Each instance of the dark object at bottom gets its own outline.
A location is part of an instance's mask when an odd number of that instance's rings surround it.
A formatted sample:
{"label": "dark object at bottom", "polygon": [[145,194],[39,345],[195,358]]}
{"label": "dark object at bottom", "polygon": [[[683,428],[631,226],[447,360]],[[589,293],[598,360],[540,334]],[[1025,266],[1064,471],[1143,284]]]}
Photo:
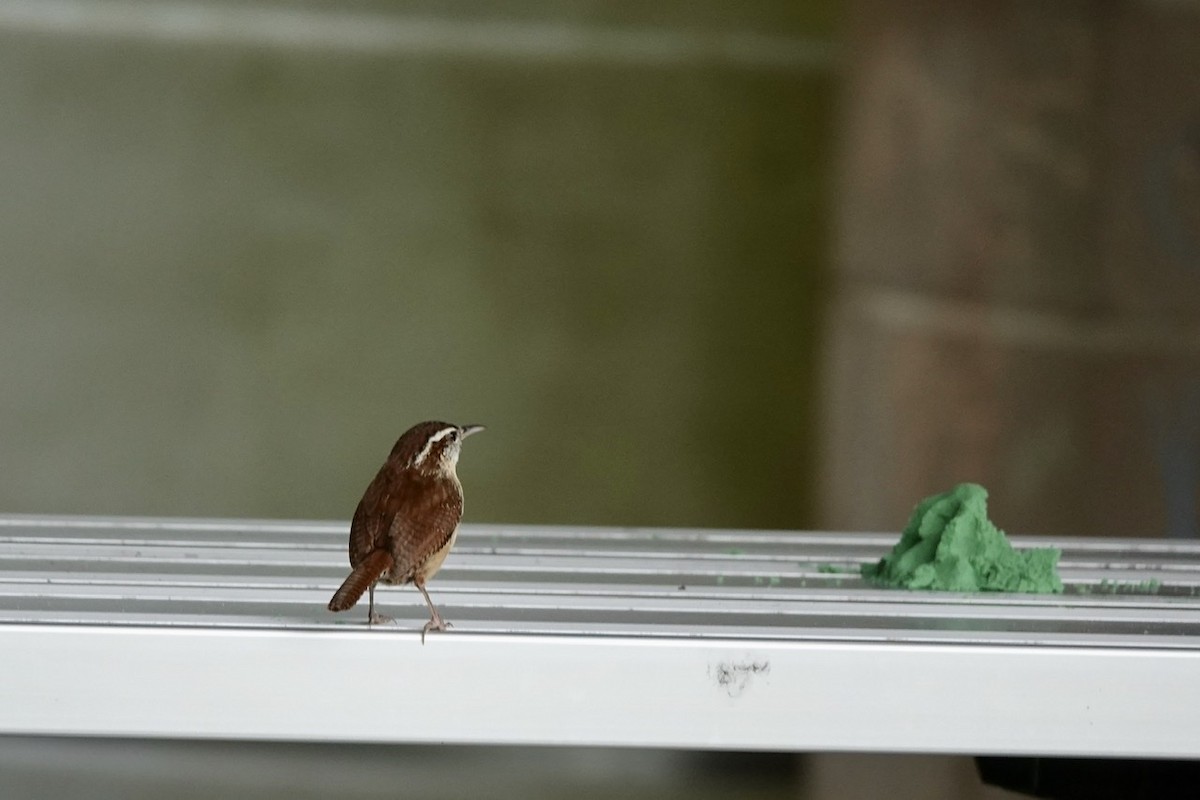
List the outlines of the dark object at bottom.
{"label": "dark object at bottom", "polygon": [[986,784],[1036,797],[1060,800],[1172,800],[1176,798],[1192,800],[1200,796],[1200,761],[1139,760],[1018,757],[976,757],[976,766],[981,778]]}

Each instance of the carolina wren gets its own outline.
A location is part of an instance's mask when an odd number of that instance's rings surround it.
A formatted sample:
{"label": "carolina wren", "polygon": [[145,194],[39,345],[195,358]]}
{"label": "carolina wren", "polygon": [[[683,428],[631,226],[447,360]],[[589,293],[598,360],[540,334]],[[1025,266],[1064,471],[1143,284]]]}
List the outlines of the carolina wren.
{"label": "carolina wren", "polygon": [[455,542],[463,505],[463,492],[455,470],[463,439],[485,428],[478,425],[461,426],[429,420],[413,426],[398,439],[386,461],[367,488],[354,513],[349,540],[349,558],[352,571],[328,603],[328,610],[338,612],[352,608],[368,589],[370,594],[368,624],[390,621],[374,612],[375,583],[415,584],[428,605],[432,616],[422,629],[422,644],[429,629],[443,631],[448,627],[429,597],[424,583],[438,571]]}

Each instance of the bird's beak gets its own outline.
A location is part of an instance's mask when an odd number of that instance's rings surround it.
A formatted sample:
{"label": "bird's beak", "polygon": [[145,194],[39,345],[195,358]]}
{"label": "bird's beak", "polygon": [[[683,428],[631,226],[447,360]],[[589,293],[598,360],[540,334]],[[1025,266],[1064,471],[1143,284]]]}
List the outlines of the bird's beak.
{"label": "bird's beak", "polygon": [[485,430],[485,426],[479,425],[467,425],[461,427],[461,435],[463,439],[475,433]]}

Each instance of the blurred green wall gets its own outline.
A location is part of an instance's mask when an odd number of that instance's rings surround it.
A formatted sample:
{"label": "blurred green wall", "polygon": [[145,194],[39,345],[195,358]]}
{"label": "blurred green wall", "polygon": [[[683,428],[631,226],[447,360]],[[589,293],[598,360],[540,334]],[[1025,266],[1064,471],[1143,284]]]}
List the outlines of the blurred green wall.
{"label": "blurred green wall", "polygon": [[345,518],[400,431],[424,417],[486,423],[490,432],[471,442],[460,466],[471,521],[799,527],[812,512],[815,297],[826,257],[825,225],[832,81],[828,18],[783,2],[644,8],[638,4],[537,3],[503,17],[493,4],[406,4],[400,16],[383,3],[179,4],[51,1],[0,5],[0,511]]}

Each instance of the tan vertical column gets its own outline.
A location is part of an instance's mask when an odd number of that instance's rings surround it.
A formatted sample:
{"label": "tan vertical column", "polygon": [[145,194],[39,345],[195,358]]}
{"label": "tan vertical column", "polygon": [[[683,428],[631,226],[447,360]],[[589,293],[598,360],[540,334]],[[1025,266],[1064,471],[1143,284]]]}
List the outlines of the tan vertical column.
{"label": "tan vertical column", "polygon": [[[835,277],[827,331],[823,415],[822,524],[835,529],[898,530],[918,498],[968,479],[990,488],[992,518],[1012,533],[1163,536],[1196,534],[1200,475],[1200,6],[1178,3],[858,0],[849,6],[847,80],[839,138],[842,154],[837,190]],[[1011,796],[977,786],[970,760],[926,758],[915,771],[882,757],[813,758],[806,798],[878,798],[898,776],[915,795],[931,798]]]}
{"label": "tan vertical column", "polygon": [[835,295],[831,310],[825,396],[824,523],[838,528],[898,528],[917,498],[963,480],[979,481],[991,489],[993,518],[1009,532],[1105,535],[1181,535],[1194,530],[1200,454],[1200,81],[1200,12],[1180,4],[1142,3],[924,2],[892,4],[865,0],[854,5],[838,202]]}

